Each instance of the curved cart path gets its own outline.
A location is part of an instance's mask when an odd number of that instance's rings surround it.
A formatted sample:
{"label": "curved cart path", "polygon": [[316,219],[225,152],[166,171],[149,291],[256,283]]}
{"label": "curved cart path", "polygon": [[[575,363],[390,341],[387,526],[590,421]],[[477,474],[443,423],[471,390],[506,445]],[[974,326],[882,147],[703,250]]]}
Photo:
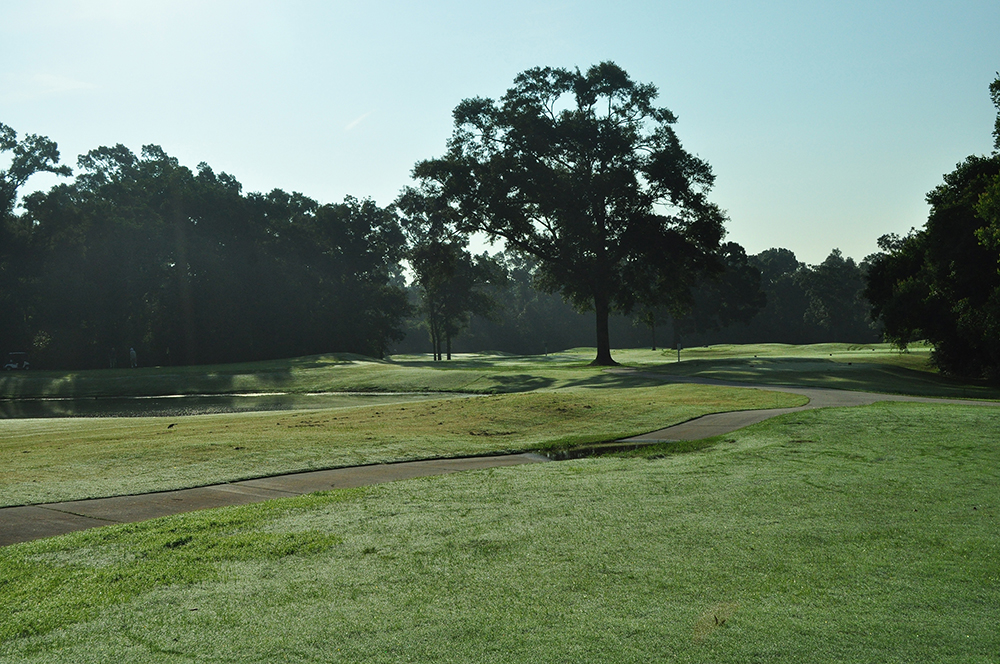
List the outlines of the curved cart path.
{"label": "curved cart path", "polygon": [[547,457],[537,454],[519,454],[428,460],[371,465],[305,472],[181,490],[35,505],[0,508],[0,546],[23,542],[116,523],[129,523],[203,509],[260,502],[271,499],[342,488],[349,488],[470,470],[549,461]]}
{"label": "curved cart path", "polygon": [[620,443],[646,443],[696,440],[725,434],[782,414],[819,408],[861,406],[883,401],[892,401],[1000,407],[1000,402],[936,398],[861,392],[824,388],[814,388],[778,385],[765,385],[673,376],[622,368],[609,369],[613,373],[630,373],[660,379],[667,383],[689,383],[715,386],[778,391],[806,396],[810,401],[804,406],[789,408],[725,412],[707,415],[660,430],[624,439]]}
{"label": "curved cart path", "polygon": [[[543,462],[551,459],[539,454],[518,454],[392,463],[305,472],[174,491],[15,507],[0,508],[0,546],[43,538],[115,523],[128,523],[202,509],[259,502],[270,499],[333,489],[355,487],[469,470]],[[793,408],[726,412],[708,415],[653,432],[624,439],[618,443],[633,445],[649,443],[700,439],[724,434],[782,414],[817,408],[867,405],[880,401],[898,401],[986,406],[1000,406],[1000,402],[989,402],[902,396],[818,388],[748,384],[695,378],[675,377],[617,367],[609,371],[637,373],[669,382],[676,382],[788,392],[809,397],[809,404]]]}

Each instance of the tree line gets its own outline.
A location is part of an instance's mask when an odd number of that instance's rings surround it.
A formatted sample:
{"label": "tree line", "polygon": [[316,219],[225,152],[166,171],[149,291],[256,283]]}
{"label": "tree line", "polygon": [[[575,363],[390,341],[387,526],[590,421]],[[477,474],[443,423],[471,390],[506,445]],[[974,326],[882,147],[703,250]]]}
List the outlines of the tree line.
{"label": "tree line", "polygon": [[[297,192],[244,193],[238,180],[203,163],[193,172],[153,144],[136,155],[122,145],[94,149],[78,159],[78,172],[73,180],[27,196],[15,215],[16,191],[32,173],[47,171],[70,177],[53,142],[32,135],[21,140],[6,128],[7,146],[26,158],[4,171],[4,221],[0,234],[0,348],[30,350],[36,366],[71,368],[126,366],[130,347],[136,349],[142,364],[201,364],[259,360],[335,351],[381,356],[389,352],[433,352],[439,360],[453,352],[488,349],[516,353],[538,353],[593,344],[594,318],[555,293],[539,288],[540,264],[531,254],[510,250],[476,256],[468,250],[468,235],[435,226],[434,199],[405,192],[395,204],[384,209],[371,201],[348,198],[340,204],[321,204]],[[870,340],[875,334],[864,322],[864,303],[856,297],[862,269],[835,251],[821,266],[808,267],[783,248],[748,257],[736,243],[723,244],[720,280],[702,280],[694,290],[693,307],[681,316],[664,309],[642,309],[610,317],[616,345],[629,346],[764,341]]]}
{"label": "tree line", "polygon": [[[68,368],[105,367],[124,362],[134,347],[142,364],[202,364],[268,359],[338,350],[381,356],[402,334],[402,321],[409,310],[399,266],[405,246],[395,214],[368,201],[349,198],[338,204],[323,205],[298,193],[243,194],[239,181],[202,163],[194,173],[154,144],[144,147],[140,156],[120,145],[98,148],[80,157],[75,180],[24,197],[21,213],[16,215],[8,192],[0,246],[0,345],[11,350],[30,350],[37,366]],[[59,153],[49,151],[47,163],[35,158],[37,169],[69,174],[54,165]],[[35,137],[19,141],[9,129],[5,134],[21,153],[31,152]]]}
{"label": "tree line", "polygon": [[[754,342],[876,341],[883,335],[901,346],[921,337],[932,341],[938,367],[965,376],[995,377],[1000,365],[1000,280],[997,270],[1000,253],[1000,114],[994,155],[968,158],[927,198],[933,209],[924,230],[879,239],[880,252],[857,263],[834,249],[822,264],[807,266],[782,247],[749,256],[737,243],[724,242],[726,214],[708,199],[715,178],[708,163],[686,151],[673,130],[674,114],[655,105],[656,87],[634,82],[614,63],[604,62],[585,71],[536,67],[519,75],[502,99],[467,98],[454,110],[455,128],[444,155],[417,163],[413,182],[389,207],[349,197],[339,204],[322,204],[297,192],[244,193],[238,180],[203,163],[193,172],[153,144],[136,155],[123,146],[100,147],[78,158],[75,178],[44,191],[17,196],[31,174],[46,171],[71,178],[54,142],[0,125],[0,150],[10,161],[0,176],[0,348],[31,351],[38,365],[70,368],[111,366],[135,347],[144,364],[198,364],[267,359],[336,351],[377,356],[400,350],[430,350],[440,360],[461,349],[535,353],[597,342],[595,364],[612,364],[612,331],[618,346]],[[467,248],[474,232],[503,244],[502,253],[474,255]],[[1000,110],[1000,74],[990,93]]]}
{"label": "tree line", "polygon": [[[727,243],[732,267],[724,279],[708,281],[695,290],[693,309],[675,318],[666,310],[638,309],[626,315],[620,313],[609,317],[609,332],[618,348],[644,347],[667,349],[722,343],[777,343],[800,344],[826,342],[871,343],[881,341],[881,326],[869,319],[870,306],[863,294],[868,263],[857,263],[836,249],[819,265],[809,265],[797,260],[792,250],[773,248],[755,255],[745,255],[736,243]],[[456,326],[460,332],[453,337],[454,352],[498,351],[519,354],[538,354],[575,347],[594,346],[594,312],[582,312],[555,293],[548,293],[536,287],[537,267],[532,259],[507,250],[491,254],[467,255],[465,259],[485,266],[493,277],[480,285],[480,298],[488,303],[485,315],[469,312]],[[405,338],[394,346],[396,353],[422,353],[431,350],[426,319],[418,314],[407,321]],[[422,290],[414,283],[410,296],[418,311]]]}
{"label": "tree line", "polygon": [[[398,202],[419,245],[444,253],[460,251],[471,232],[503,242],[515,255],[492,263],[514,265],[527,259],[533,286],[547,294],[557,294],[574,309],[592,312],[597,365],[612,365],[610,325],[614,315],[637,316],[654,334],[657,325],[670,324],[675,342],[699,339],[741,323],[755,328],[744,336],[797,342],[819,338],[873,337],[859,293],[863,279],[861,268],[837,252],[814,271],[767,255],[757,267],[738,244],[724,241],[726,214],[708,198],[715,180],[710,164],[685,150],[673,128],[677,118],[667,109],[656,105],[656,87],[635,82],[616,64],[606,61],[584,71],[539,67],[520,73],[502,99],[464,99],[453,112],[455,128],[444,155],[417,163],[413,172],[416,185],[405,190]],[[440,273],[441,262],[435,262],[428,273],[417,267],[418,283],[446,282],[450,275]],[[473,325],[469,313],[482,313],[487,300],[481,298],[456,318],[461,327]],[[787,320],[778,321],[758,314],[767,302],[766,288],[772,291],[772,315],[780,310]],[[507,315],[501,320],[476,326],[484,333],[514,327]],[[521,302],[507,302],[507,309],[527,313]],[[474,264],[486,274],[489,261],[480,256]],[[774,283],[763,284],[762,266]],[[427,288],[421,303],[430,311]],[[446,347],[454,335],[446,330]]]}

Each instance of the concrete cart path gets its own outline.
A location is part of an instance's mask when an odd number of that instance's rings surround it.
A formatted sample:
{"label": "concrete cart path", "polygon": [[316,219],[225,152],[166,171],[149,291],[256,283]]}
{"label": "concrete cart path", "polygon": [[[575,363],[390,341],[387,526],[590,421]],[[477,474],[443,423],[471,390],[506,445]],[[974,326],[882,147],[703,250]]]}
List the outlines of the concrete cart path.
{"label": "concrete cart path", "polygon": [[550,460],[542,454],[518,454],[430,460],[369,465],[298,473],[181,490],[27,506],[0,508],[0,546],[23,542],[116,523],[129,523],[203,509],[260,502],[270,499],[298,495],[337,488],[348,488],[463,471],[542,462]]}
{"label": "concrete cart path", "polygon": [[614,373],[631,373],[659,379],[666,383],[689,383],[716,386],[777,391],[801,395],[809,399],[808,403],[800,407],[726,412],[707,415],[660,430],[624,439],[619,442],[636,444],[647,443],[696,440],[725,434],[782,414],[819,408],[860,406],[885,401],[950,404],[1000,407],[999,401],[962,400],[859,392],[826,388],[812,388],[792,386],[755,384],[686,377],[678,377],[626,368],[614,368],[607,371]]}

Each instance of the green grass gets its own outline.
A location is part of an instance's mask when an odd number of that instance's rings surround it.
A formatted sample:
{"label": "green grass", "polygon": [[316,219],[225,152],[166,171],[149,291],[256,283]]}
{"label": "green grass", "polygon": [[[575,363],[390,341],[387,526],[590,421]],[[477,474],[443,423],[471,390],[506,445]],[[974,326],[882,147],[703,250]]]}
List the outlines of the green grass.
{"label": "green grass", "polygon": [[956,397],[1000,398],[996,388],[952,382],[930,370],[927,347],[916,346],[905,354],[885,346],[759,344],[685,349],[679,364],[673,351],[619,350],[615,355],[623,364],[643,371],[615,375],[587,365],[594,349],[582,348],[544,356],[513,356],[487,353],[458,355],[453,362],[434,363],[424,356],[399,356],[385,362],[341,354],[240,365],[58,373],[5,374],[0,380],[0,393],[83,396],[245,392],[279,390],[302,396],[312,392],[349,391],[387,393],[417,391],[493,394],[485,400],[388,404],[367,408],[160,418],[17,420],[0,420],[0,454],[6,468],[0,479],[0,505],[29,504],[180,488],[304,470],[389,461],[568,446],[605,441],[653,430],[713,411],[798,405],[801,401],[785,396],[662,385],[662,376],[679,375],[776,384],[789,384]]}
{"label": "green grass", "polygon": [[[0,505],[19,505],[175,489],[306,470],[382,462],[552,448],[607,441],[651,431],[712,412],[803,405],[805,398],[783,393],[678,384],[624,389],[594,387],[393,404],[354,408],[286,412],[207,415],[170,418],[71,418],[0,420],[0,454],[5,466],[0,478]],[[620,384],[614,376],[598,376],[612,386]]]}
{"label": "green grass", "polygon": [[680,363],[676,359],[676,351],[667,350],[654,352],[642,350],[619,351],[615,357],[622,363],[669,375],[774,385],[794,385],[886,393],[968,399],[1000,399],[1000,386],[984,383],[959,380],[940,375],[930,363],[930,347],[916,343],[906,352],[901,352],[886,344],[853,345],[832,343],[795,346],[780,344],[720,345],[682,350]]}
{"label": "green grass", "polygon": [[546,356],[514,356],[495,354],[460,354],[451,362],[432,362],[428,356],[399,356],[390,360],[381,360],[346,354],[332,354],[263,362],[212,366],[170,367],[62,372],[53,371],[5,372],[0,375],[0,398],[75,398],[246,393],[279,391],[293,393],[332,392],[442,392],[505,393],[570,386],[600,378],[602,369],[588,366],[593,353],[586,349]]}
{"label": "green grass", "polygon": [[996,620],[1000,597],[1000,444],[1000,420],[992,408],[886,403],[867,407],[800,412],[724,436],[698,452],[648,458],[600,458],[473,472],[288,499],[88,531],[0,549],[0,662],[411,662],[994,662],[1000,649]]}
{"label": "green grass", "polygon": [[[216,366],[151,368],[65,372],[43,371],[0,374],[0,399],[51,398],[76,398],[284,392],[295,394],[326,392],[438,392],[492,394],[597,386],[638,387],[658,384],[657,380],[641,376],[610,376],[599,368],[588,366],[596,351],[591,348],[579,348],[542,356],[514,356],[497,353],[457,354],[451,362],[431,362],[428,356],[412,355],[379,360],[341,353],[265,362]],[[667,374],[733,381],[799,385],[891,393],[962,398],[1000,399],[1000,386],[959,381],[941,375],[930,365],[930,347],[914,343],[908,352],[900,352],[887,344],[861,345],[833,343],[796,346],[779,344],[719,345],[682,350],[682,361],[678,364],[674,350],[619,349],[612,354],[622,364]]]}

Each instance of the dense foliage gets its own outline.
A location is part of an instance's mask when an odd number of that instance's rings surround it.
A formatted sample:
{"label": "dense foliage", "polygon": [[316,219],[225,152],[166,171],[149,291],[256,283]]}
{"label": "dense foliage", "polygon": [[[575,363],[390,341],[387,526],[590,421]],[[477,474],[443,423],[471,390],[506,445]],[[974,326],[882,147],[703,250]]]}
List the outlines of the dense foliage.
{"label": "dense foliage", "polygon": [[[874,257],[866,294],[872,305],[873,315],[884,321],[886,337],[901,346],[917,339],[926,339],[934,345],[933,360],[941,370],[962,376],[988,378],[1000,377],[1000,258],[1000,129],[1000,123],[995,131],[995,152],[990,156],[970,156],[944,177],[944,182],[926,196],[932,210],[924,227],[904,237],[890,234],[879,239],[881,252]],[[1000,111],[1000,79],[1000,75],[990,88],[993,100]]]}
{"label": "dense foliage", "polygon": [[[727,267],[721,274],[704,278],[693,289],[693,308],[675,317],[665,308],[638,308],[631,316],[611,315],[608,326],[617,348],[691,346],[720,343],[778,343],[801,344],[834,341],[849,343],[869,343],[881,340],[881,329],[868,319],[869,304],[863,297],[867,262],[858,263],[835,250],[819,265],[804,265],[788,249],[770,249],[749,257],[735,243],[725,243],[720,253]],[[490,350],[534,354],[593,344],[594,312],[580,313],[558,295],[534,287],[539,265],[532,257],[508,251],[494,254],[490,259],[506,275],[486,290],[495,303],[495,314],[489,317],[472,316],[469,326],[455,342],[455,349],[462,352]],[[421,322],[412,319],[406,339],[395,346],[400,352],[426,352],[430,349]]]}
{"label": "dense foliage", "polygon": [[402,333],[401,323],[409,308],[399,275],[404,243],[396,215],[370,202],[348,198],[342,204],[322,205],[302,195],[275,190],[267,194],[243,194],[237,180],[202,163],[195,174],[156,146],[146,146],[139,157],[121,145],[96,149],[79,158],[80,172],[73,182],[25,197],[22,215],[6,214],[2,253],[4,313],[0,347],[31,350],[38,367],[94,367],[126,362],[130,348],[135,348],[141,364],[183,364],[229,362],[292,356],[336,350],[381,356]]}
{"label": "dense foliage", "polygon": [[396,203],[403,216],[402,222],[407,241],[407,257],[419,303],[417,308],[428,331],[435,360],[451,359],[453,340],[469,326],[473,315],[491,318],[498,304],[491,292],[505,284],[504,268],[486,254],[474,257],[468,249],[469,238],[450,223],[453,212],[442,198],[424,189],[406,188]]}
{"label": "dense foliage", "polygon": [[[866,268],[835,251],[819,266],[805,266],[784,248],[749,256],[737,243],[722,243],[724,214],[705,198],[713,180],[709,165],[684,151],[672,131],[673,115],[653,105],[655,87],[633,83],[617,66],[607,62],[584,73],[541,68],[523,73],[502,101],[466,100],[456,110],[457,129],[447,156],[417,165],[417,183],[388,208],[353,198],[325,205],[296,192],[244,193],[238,180],[203,163],[194,172],[153,144],[137,155],[124,146],[101,147],[79,157],[77,177],[23,197],[19,191],[36,172],[72,177],[53,140],[0,127],[0,248],[0,351],[28,351],[35,368],[126,367],[134,347],[140,365],[228,363],[340,351],[381,357],[389,352],[427,352],[442,360],[454,350],[536,353],[594,344],[596,327],[599,363],[609,362],[612,332],[617,347],[746,342],[872,341],[878,337],[866,318],[867,304],[860,294]],[[503,252],[476,256],[469,252],[469,234],[477,229],[506,242]],[[999,196],[986,194],[976,204],[995,220]],[[982,243],[998,242],[1000,222],[980,229]]]}

